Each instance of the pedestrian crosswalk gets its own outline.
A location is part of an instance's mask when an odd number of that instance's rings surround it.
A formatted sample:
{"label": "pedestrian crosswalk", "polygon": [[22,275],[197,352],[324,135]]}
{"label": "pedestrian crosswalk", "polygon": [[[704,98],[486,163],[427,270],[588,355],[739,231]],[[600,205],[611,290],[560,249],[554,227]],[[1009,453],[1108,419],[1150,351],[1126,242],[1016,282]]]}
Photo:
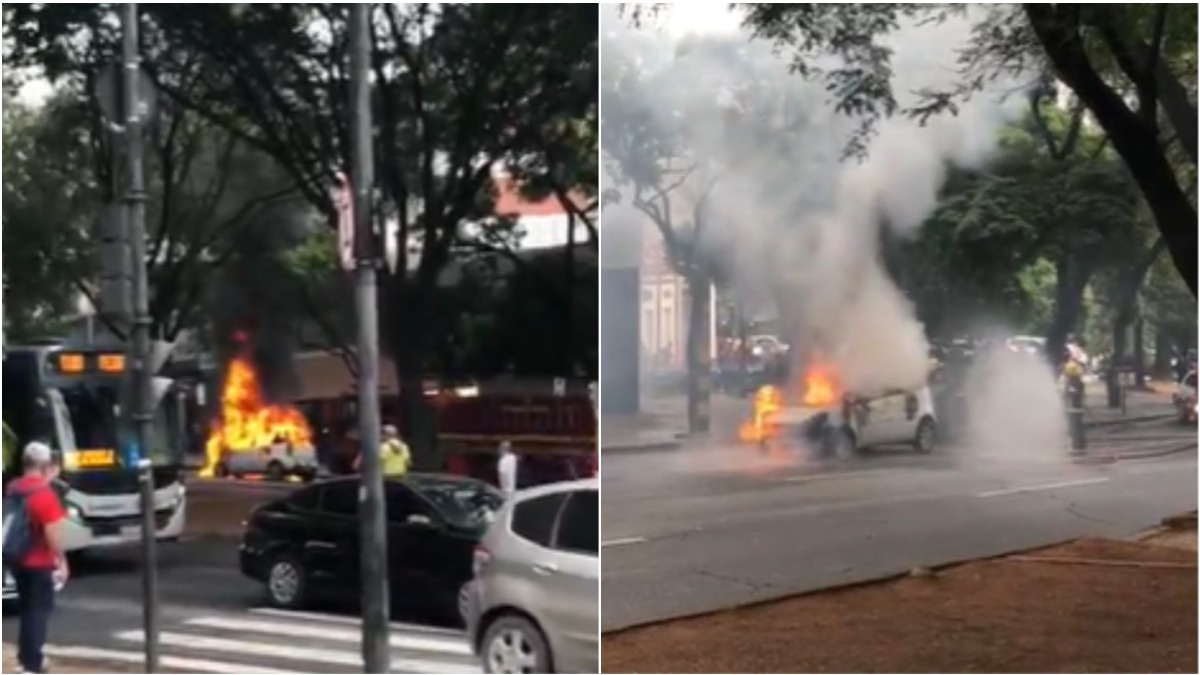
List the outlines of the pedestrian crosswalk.
{"label": "pedestrian crosswalk", "polygon": [[[168,672],[230,674],[255,674],[361,672],[361,623],[357,618],[314,613],[290,612],[261,608],[239,613],[213,613],[179,618],[165,623],[159,633],[162,669]],[[480,666],[462,632],[394,622],[390,627],[392,673],[479,673]],[[58,643],[47,648],[47,655],[53,659],[70,659],[140,665],[143,661],[143,630],[119,627],[106,635],[103,644],[70,645]]]}

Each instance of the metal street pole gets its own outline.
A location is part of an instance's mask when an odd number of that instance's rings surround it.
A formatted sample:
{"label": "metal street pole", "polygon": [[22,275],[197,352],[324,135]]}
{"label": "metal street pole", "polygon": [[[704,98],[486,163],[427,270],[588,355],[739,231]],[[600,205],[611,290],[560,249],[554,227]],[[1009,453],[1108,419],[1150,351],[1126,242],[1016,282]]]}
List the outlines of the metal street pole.
{"label": "metal street pole", "polygon": [[389,614],[389,597],[387,567],[387,541],[384,487],[380,457],[379,361],[376,272],[379,256],[372,230],[373,152],[369,51],[370,47],[369,4],[352,4],[350,12],[350,35],[352,134],[356,269],[356,296],[358,323],[359,409],[363,485],[360,493],[363,630],[362,641],[364,673],[390,673]]}
{"label": "metal street pole", "polygon": [[153,413],[149,407],[152,399],[150,363],[150,327],[145,236],[145,194],[143,160],[143,136],[142,101],[138,90],[141,79],[138,28],[138,7],[136,3],[128,3],[121,6],[123,81],[122,103],[126,149],[127,185],[124,199],[128,219],[133,275],[133,324],[130,360],[132,380],[132,418],[139,457],[138,468],[142,522],[142,575],[145,672],[156,673],[159,665],[159,620],[154,483],[150,453]]}

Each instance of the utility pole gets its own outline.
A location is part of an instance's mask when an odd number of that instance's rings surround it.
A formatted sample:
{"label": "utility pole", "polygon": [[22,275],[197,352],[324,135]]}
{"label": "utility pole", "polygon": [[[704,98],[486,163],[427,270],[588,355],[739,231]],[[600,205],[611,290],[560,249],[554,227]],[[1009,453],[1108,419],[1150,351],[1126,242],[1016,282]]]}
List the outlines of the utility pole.
{"label": "utility pole", "polygon": [[370,75],[370,4],[355,3],[350,8],[350,51],[353,166],[352,171],[357,315],[358,319],[359,411],[363,484],[360,493],[363,630],[362,641],[364,673],[390,673],[389,616],[390,612],[387,567],[387,540],[384,486],[380,456],[379,361],[376,270],[380,258],[372,228],[373,150]]}
{"label": "utility pole", "polygon": [[138,26],[138,7],[136,3],[121,4],[122,52],[122,106],[127,176],[125,202],[132,267],[132,297],[133,320],[130,358],[132,381],[132,416],[139,459],[137,464],[142,518],[144,667],[147,673],[157,673],[159,664],[159,621],[154,482],[150,452],[151,426],[153,421],[150,340],[149,295],[146,262],[145,227],[144,144],[144,115],[148,110],[139,94],[141,79]]}

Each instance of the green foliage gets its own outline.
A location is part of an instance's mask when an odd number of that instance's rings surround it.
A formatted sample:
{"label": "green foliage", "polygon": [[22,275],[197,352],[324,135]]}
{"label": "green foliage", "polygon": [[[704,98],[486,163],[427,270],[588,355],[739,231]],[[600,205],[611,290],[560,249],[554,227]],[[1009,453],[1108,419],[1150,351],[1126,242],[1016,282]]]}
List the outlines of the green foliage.
{"label": "green foliage", "polygon": [[99,189],[91,173],[88,146],[71,129],[77,125],[75,110],[57,99],[39,112],[7,100],[4,111],[3,148],[5,160],[3,167],[3,226],[5,242],[4,292],[5,324],[11,340],[25,338],[55,330],[58,318],[75,311],[79,284],[94,272],[95,266],[91,251],[91,232]]}
{"label": "green foliage", "polygon": [[978,21],[960,58],[961,79],[946,91],[924,91],[918,103],[901,110],[892,91],[891,51],[886,46],[887,39],[900,25],[943,20],[947,15],[967,11],[962,6],[897,4],[751,4],[745,7],[745,24],[757,35],[792,53],[796,70],[809,73],[817,62],[835,64],[820,72],[838,108],[857,117],[862,125],[849,150],[860,153],[878,118],[899,113],[921,118],[950,109],[1000,76],[1051,74],[1071,88],[1121,156],[1148,204],[1177,269],[1194,294],[1196,289],[1197,239],[1194,181],[1179,163],[1196,167],[1196,9],[1194,5],[1052,5],[993,6],[973,14]]}

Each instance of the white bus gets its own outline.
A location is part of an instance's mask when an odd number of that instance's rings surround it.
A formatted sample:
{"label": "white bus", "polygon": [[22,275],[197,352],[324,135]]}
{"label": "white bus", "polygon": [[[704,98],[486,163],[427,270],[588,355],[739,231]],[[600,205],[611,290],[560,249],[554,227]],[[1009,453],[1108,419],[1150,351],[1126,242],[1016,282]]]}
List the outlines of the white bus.
{"label": "white bus", "polygon": [[[5,458],[4,485],[20,473],[20,448],[34,440],[48,443],[59,455],[62,468],[59,491],[69,516],[65,536],[68,552],[134,544],[141,541],[141,509],[135,457],[131,455],[131,434],[123,426],[120,410],[120,394],[126,375],[125,355],[120,349],[49,344],[6,348],[3,367],[3,419],[13,437],[15,449]],[[158,539],[171,540],[181,537],[186,517],[186,492],[180,455],[170,450],[181,439],[173,439],[161,401],[166,388],[156,386],[155,416],[150,455],[154,459],[155,517]]]}

